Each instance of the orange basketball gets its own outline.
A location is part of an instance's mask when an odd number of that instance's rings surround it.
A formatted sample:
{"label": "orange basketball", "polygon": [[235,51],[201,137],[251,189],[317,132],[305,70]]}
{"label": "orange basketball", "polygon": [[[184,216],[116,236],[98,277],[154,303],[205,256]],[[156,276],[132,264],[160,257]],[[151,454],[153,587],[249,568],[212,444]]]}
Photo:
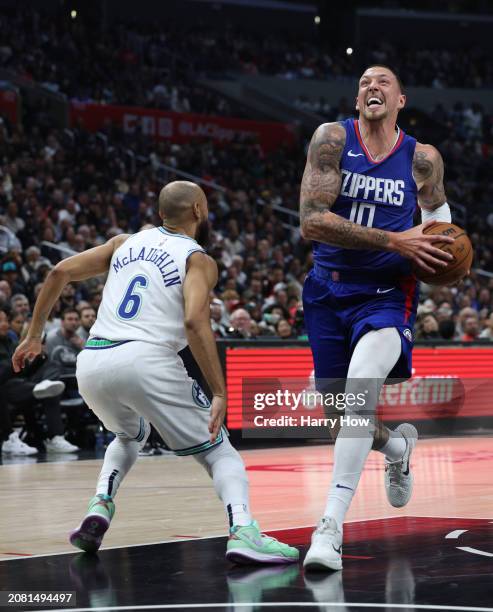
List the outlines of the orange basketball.
{"label": "orange basketball", "polygon": [[424,234],[437,234],[447,236],[454,238],[454,242],[450,244],[437,242],[432,245],[453,255],[454,259],[448,263],[446,267],[440,268],[432,275],[414,264],[413,271],[416,277],[421,281],[431,285],[450,285],[455,283],[462,279],[470,269],[473,257],[473,251],[471,242],[465,231],[456,225],[445,222],[439,222],[425,229]]}

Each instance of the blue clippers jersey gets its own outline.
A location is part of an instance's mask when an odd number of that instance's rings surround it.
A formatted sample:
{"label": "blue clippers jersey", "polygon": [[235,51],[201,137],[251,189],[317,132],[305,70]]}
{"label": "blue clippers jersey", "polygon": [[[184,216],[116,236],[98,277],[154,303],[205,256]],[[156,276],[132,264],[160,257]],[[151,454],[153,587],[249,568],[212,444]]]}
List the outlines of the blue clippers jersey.
{"label": "blue clippers jersey", "polygon": [[[417,189],[412,173],[412,163],[416,144],[416,140],[400,131],[395,146],[387,157],[378,162],[372,161],[362,141],[357,120],[348,119],[341,123],[346,129],[346,142],[340,163],[342,178],[340,194],[332,207],[331,211],[345,218],[364,226],[397,232],[409,229],[413,226],[413,218],[417,203]],[[333,270],[349,272],[381,271],[383,278],[410,274],[410,261],[395,253],[373,250],[358,250],[346,249],[322,243],[314,242],[314,256],[315,262]]]}

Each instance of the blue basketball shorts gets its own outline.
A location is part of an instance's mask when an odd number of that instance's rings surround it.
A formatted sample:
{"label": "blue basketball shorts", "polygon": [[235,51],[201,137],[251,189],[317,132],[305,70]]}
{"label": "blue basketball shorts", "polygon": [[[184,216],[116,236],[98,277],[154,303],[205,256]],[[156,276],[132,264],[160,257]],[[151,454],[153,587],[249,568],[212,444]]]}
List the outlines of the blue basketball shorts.
{"label": "blue basketball shorts", "polygon": [[338,272],[332,273],[325,268],[315,266],[307,276],[303,290],[304,319],[313,356],[316,379],[333,379],[346,378],[352,354],[357,343],[361,337],[370,331],[390,327],[396,328],[400,334],[402,349],[400,357],[389,375],[389,379],[406,379],[411,377],[412,367],[413,331],[418,301],[418,291],[416,279],[411,276],[400,278],[397,282],[378,281],[371,278],[365,283],[363,277],[356,282],[347,282],[347,276],[340,281]]}

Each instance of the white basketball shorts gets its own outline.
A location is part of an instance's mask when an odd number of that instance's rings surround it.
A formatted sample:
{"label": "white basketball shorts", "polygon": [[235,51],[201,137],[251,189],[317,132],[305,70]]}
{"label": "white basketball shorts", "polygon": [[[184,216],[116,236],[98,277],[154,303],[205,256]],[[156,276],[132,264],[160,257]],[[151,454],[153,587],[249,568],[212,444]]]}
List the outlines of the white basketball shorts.
{"label": "white basketball shorts", "polygon": [[189,377],[180,357],[171,349],[154,344],[138,341],[114,342],[102,339],[90,339],[78,356],[76,373],[80,393],[89,407],[103,423],[106,428],[117,435],[138,441],[143,443],[148,436],[150,423],[156,428],[169,448],[179,456],[199,453],[221,443],[226,430],[221,431],[215,443],[211,445],[208,427],[211,404],[198,383]]}

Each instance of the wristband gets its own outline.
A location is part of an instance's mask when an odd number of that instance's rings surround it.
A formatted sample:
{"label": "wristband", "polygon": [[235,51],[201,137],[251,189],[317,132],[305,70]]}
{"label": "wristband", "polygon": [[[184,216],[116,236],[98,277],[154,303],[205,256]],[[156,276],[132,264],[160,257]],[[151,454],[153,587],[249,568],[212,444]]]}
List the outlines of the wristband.
{"label": "wristband", "polygon": [[421,207],[421,217],[422,223],[433,220],[451,223],[451,213],[449,205],[446,201],[445,203],[438,207],[433,210],[427,210]]}

